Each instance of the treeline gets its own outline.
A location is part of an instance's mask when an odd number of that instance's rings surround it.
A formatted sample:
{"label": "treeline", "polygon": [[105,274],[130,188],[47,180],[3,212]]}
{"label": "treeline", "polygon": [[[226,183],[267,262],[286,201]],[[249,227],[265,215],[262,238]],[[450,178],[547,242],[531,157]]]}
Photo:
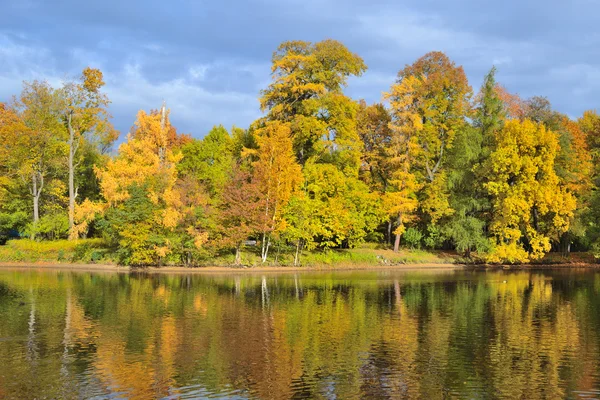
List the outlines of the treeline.
{"label": "treeline", "polygon": [[377,241],[398,251],[400,246],[450,249],[491,262],[525,262],[541,258],[550,251],[592,250],[600,257],[600,168],[600,115],[588,110],[576,121],[554,110],[544,97],[523,99],[506,91],[495,79],[495,68],[491,69],[478,93],[474,94],[462,69],[440,52],[431,52],[401,70],[381,103],[368,105],[343,94],[348,78],[361,75],[367,68],[363,60],[336,40],[314,43],[295,41],[282,43],[272,57],[272,82],[259,95],[263,116],[246,129],[215,127],[201,140],[177,133],[166,109],[139,112],[133,128],[114,156],[108,152],[118,135],[110,123],[102,72],[86,67],[80,79],[55,89],[46,82],[26,82],[20,96],[0,106],[1,166],[0,231],[38,239],[102,237],[123,264],[140,265],[175,263],[190,264],[225,252],[235,252],[239,264],[241,249],[248,240],[256,241],[263,263],[281,251],[293,254],[296,265],[303,250],[353,247],[364,241]]}

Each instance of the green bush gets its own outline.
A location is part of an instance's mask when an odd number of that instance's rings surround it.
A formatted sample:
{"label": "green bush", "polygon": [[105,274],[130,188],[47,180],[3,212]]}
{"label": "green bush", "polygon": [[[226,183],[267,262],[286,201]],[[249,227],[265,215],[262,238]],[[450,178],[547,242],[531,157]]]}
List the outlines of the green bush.
{"label": "green bush", "polygon": [[[0,246],[0,261],[9,262],[27,262],[46,261],[51,262],[56,261],[87,262],[98,261],[104,258],[104,242],[100,239],[82,239],[75,241],[62,240],[52,241],[34,241],[27,239],[18,239],[16,240],[9,240],[4,246]],[[99,254],[93,255],[94,251]]]}
{"label": "green bush", "polygon": [[415,248],[420,249],[421,245],[421,242],[423,238],[423,234],[417,229],[411,227],[407,229],[403,235],[404,240],[410,247],[414,249]]}
{"label": "green bush", "polygon": [[51,240],[66,239],[68,236],[69,225],[68,216],[64,214],[52,214],[41,217],[37,223],[29,223],[26,227],[24,231],[25,236],[40,238]]}

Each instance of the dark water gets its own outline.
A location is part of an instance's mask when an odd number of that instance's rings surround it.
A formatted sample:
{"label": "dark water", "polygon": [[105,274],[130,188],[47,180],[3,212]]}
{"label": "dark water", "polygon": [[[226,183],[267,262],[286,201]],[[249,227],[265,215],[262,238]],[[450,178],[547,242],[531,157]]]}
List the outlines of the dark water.
{"label": "dark water", "polygon": [[154,275],[0,270],[0,398],[30,399],[37,398],[195,398],[218,397],[243,398],[425,398],[520,398],[525,399],[600,398],[600,274],[590,271],[492,272],[371,272],[225,276],[203,275]]}

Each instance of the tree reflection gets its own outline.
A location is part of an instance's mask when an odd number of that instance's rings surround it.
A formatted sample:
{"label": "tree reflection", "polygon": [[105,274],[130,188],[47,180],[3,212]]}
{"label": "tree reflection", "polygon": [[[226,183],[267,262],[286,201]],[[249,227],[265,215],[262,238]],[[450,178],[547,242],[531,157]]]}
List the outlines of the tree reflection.
{"label": "tree reflection", "polygon": [[398,273],[306,274],[272,276],[200,276],[16,271],[1,271],[0,278],[0,317],[6,322],[0,326],[0,395],[9,398],[57,397],[73,398],[114,395],[142,399],[193,393],[198,397],[236,394],[245,397],[274,398],[328,398],[332,397],[401,398],[485,397],[490,398],[573,398],[575,392],[599,389],[600,353],[600,281],[598,274],[520,273],[492,272],[475,274],[460,272],[432,275]]}

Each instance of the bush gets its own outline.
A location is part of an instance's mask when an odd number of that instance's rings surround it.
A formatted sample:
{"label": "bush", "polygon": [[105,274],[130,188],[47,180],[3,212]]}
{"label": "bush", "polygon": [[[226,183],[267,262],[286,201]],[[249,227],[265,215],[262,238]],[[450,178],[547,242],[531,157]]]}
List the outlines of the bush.
{"label": "bush", "polygon": [[[104,243],[101,239],[82,239],[75,241],[62,240],[52,241],[34,241],[27,239],[21,239],[17,240],[9,240],[5,246],[0,246],[0,261],[9,262],[35,262],[39,261],[56,262],[56,261],[65,262],[69,261],[74,262],[89,262],[101,260],[105,256]],[[98,254],[93,255],[94,251]]]}
{"label": "bush", "polygon": [[41,238],[50,240],[65,239],[68,235],[69,225],[68,216],[64,214],[52,214],[41,217],[37,224],[31,223],[28,224],[25,229],[25,236],[29,237],[33,236],[37,238]]}
{"label": "bush", "polygon": [[421,245],[421,240],[423,239],[423,235],[418,229],[410,227],[405,232],[403,236],[404,241],[412,248],[414,249],[415,248],[420,249]]}

